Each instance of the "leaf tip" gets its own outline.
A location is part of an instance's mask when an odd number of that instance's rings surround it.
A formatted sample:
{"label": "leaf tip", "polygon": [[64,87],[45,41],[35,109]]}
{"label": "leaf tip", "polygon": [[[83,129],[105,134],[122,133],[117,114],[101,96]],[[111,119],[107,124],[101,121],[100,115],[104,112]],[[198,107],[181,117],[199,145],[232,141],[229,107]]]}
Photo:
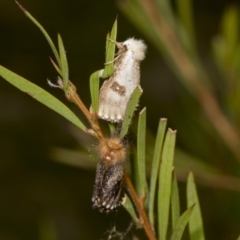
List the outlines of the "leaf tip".
{"label": "leaf tip", "polygon": [[19,3],[19,2],[15,0],[16,3],[19,7],[24,13],[28,11],[20,4]]}
{"label": "leaf tip", "polygon": [[50,59],[50,61],[55,68],[57,65],[51,57],[49,57]]}
{"label": "leaf tip", "polygon": [[192,204],[193,205],[189,208],[193,209],[195,207],[196,203]]}
{"label": "leaf tip", "polygon": [[191,181],[195,182],[195,179],[194,178],[192,166],[190,166],[190,170],[187,178],[190,182]]}
{"label": "leaf tip", "polygon": [[173,130],[170,128],[168,128],[169,132],[172,134],[176,135],[177,134],[177,130]]}
{"label": "leaf tip", "polygon": [[160,118],[160,121],[163,122],[167,122],[167,118]]}
{"label": "leaf tip", "polygon": [[144,107],[139,113],[139,115],[141,115],[146,111],[146,107]]}
{"label": "leaf tip", "polygon": [[143,90],[139,84],[137,87],[142,95],[143,91]]}

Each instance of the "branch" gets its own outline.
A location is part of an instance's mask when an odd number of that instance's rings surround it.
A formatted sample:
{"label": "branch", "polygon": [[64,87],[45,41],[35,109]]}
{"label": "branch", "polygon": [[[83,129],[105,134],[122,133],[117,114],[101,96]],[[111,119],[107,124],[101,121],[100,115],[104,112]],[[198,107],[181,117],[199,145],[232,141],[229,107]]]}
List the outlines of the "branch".
{"label": "branch", "polygon": [[91,114],[82,101],[77,93],[77,89],[69,80],[69,86],[68,90],[66,94],[66,98],[70,101],[75,103],[85,116],[89,122],[94,132],[93,134],[90,130],[89,133],[96,136],[99,140],[103,140],[104,138],[103,134],[98,123],[98,119],[92,114]]}
{"label": "branch", "polygon": [[138,196],[136,192],[129,176],[125,171],[124,177],[125,183],[133,202],[134,206],[135,206],[139,216],[139,224],[143,227],[145,231],[147,236],[148,236],[149,240],[157,240],[154,230],[151,225],[144,209],[142,199]]}

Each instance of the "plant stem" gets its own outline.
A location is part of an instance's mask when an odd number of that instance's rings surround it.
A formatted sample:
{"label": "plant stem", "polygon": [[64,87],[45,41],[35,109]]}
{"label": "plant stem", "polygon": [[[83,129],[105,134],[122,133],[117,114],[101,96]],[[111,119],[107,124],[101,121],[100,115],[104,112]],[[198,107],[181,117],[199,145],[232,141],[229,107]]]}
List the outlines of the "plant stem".
{"label": "plant stem", "polygon": [[129,176],[125,171],[124,177],[125,183],[133,202],[133,203],[135,206],[139,216],[139,224],[143,227],[145,231],[147,236],[148,236],[149,240],[157,240],[155,234],[154,230],[151,225],[144,209],[142,199],[138,196],[136,192]]}
{"label": "plant stem", "polygon": [[75,86],[69,81],[70,84],[68,90],[66,94],[66,98],[70,101],[74,102],[79,108],[85,116],[89,122],[95,135],[99,140],[103,140],[104,138],[103,134],[98,123],[97,117],[92,114],[91,114],[82,101],[77,93],[77,90]]}

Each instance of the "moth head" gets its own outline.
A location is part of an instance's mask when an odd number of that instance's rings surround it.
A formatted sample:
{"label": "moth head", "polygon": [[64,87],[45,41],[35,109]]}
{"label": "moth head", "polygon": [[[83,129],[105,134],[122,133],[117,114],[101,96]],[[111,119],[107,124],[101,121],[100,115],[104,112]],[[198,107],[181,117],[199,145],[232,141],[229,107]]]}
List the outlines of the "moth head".
{"label": "moth head", "polygon": [[118,162],[124,162],[126,158],[126,147],[123,143],[121,139],[118,137],[112,137],[108,139],[101,140],[99,144],[98,149],[100,159],[101,159],[107,163],[107,164],[112,165]]}
{"label": "moth head", "polygon": [[145,55],[147,47],[143,40],[139,40],[132,38],[130,38],[123,42],[123,46],[128,50],[132,52],[133,54],[134,59],[138,61],[142,61],[145,57]]}

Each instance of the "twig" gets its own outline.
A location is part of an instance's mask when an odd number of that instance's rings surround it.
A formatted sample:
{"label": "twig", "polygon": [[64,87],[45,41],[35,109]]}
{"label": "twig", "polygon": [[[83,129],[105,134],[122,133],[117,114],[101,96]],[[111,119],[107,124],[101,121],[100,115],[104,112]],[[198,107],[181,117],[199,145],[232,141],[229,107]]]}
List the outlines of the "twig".
{"label": "twig", "polygon": [[82,101],[77,93],[77,90],[75,86],[69,81],[69,87],[66,94],[66,98],[70,101],[75,103],[79,108],[88,120],[94,132],[96,137],[100,140],[104,139],[103,133],[102,132],[99,126],[97,118],[92,114],[91,114]]}
{"label": "twig", "polygon": [[155,234],[155,233],[150,223],[143,206],[143,202],[142,200],[137,194],[132,183],[130,178],[126,172],[125,171],[124,177],[127,188],[135,206],[139,216],[139,224],[143,227],[145,231],[147,236],[148,236],[149,240],[157,240]]}
{"label": "twig", "polygon": [[146,12],[154,27],[159,37],[163,42],[170,54],[178,69],[196,96],[207,116],[212,123],[215,128],[222,138],[225,143],[233,153],[240,162],[240,139],[239,135],[234,127],[222,112],[216,100],[208,89],[202,83],[201,75],[198,72],[198,71],[186,53],[183,49],[175,33],[171,27],[166,21],[159,11],[152,0],[139,0],[142,5],[142,7]]}

